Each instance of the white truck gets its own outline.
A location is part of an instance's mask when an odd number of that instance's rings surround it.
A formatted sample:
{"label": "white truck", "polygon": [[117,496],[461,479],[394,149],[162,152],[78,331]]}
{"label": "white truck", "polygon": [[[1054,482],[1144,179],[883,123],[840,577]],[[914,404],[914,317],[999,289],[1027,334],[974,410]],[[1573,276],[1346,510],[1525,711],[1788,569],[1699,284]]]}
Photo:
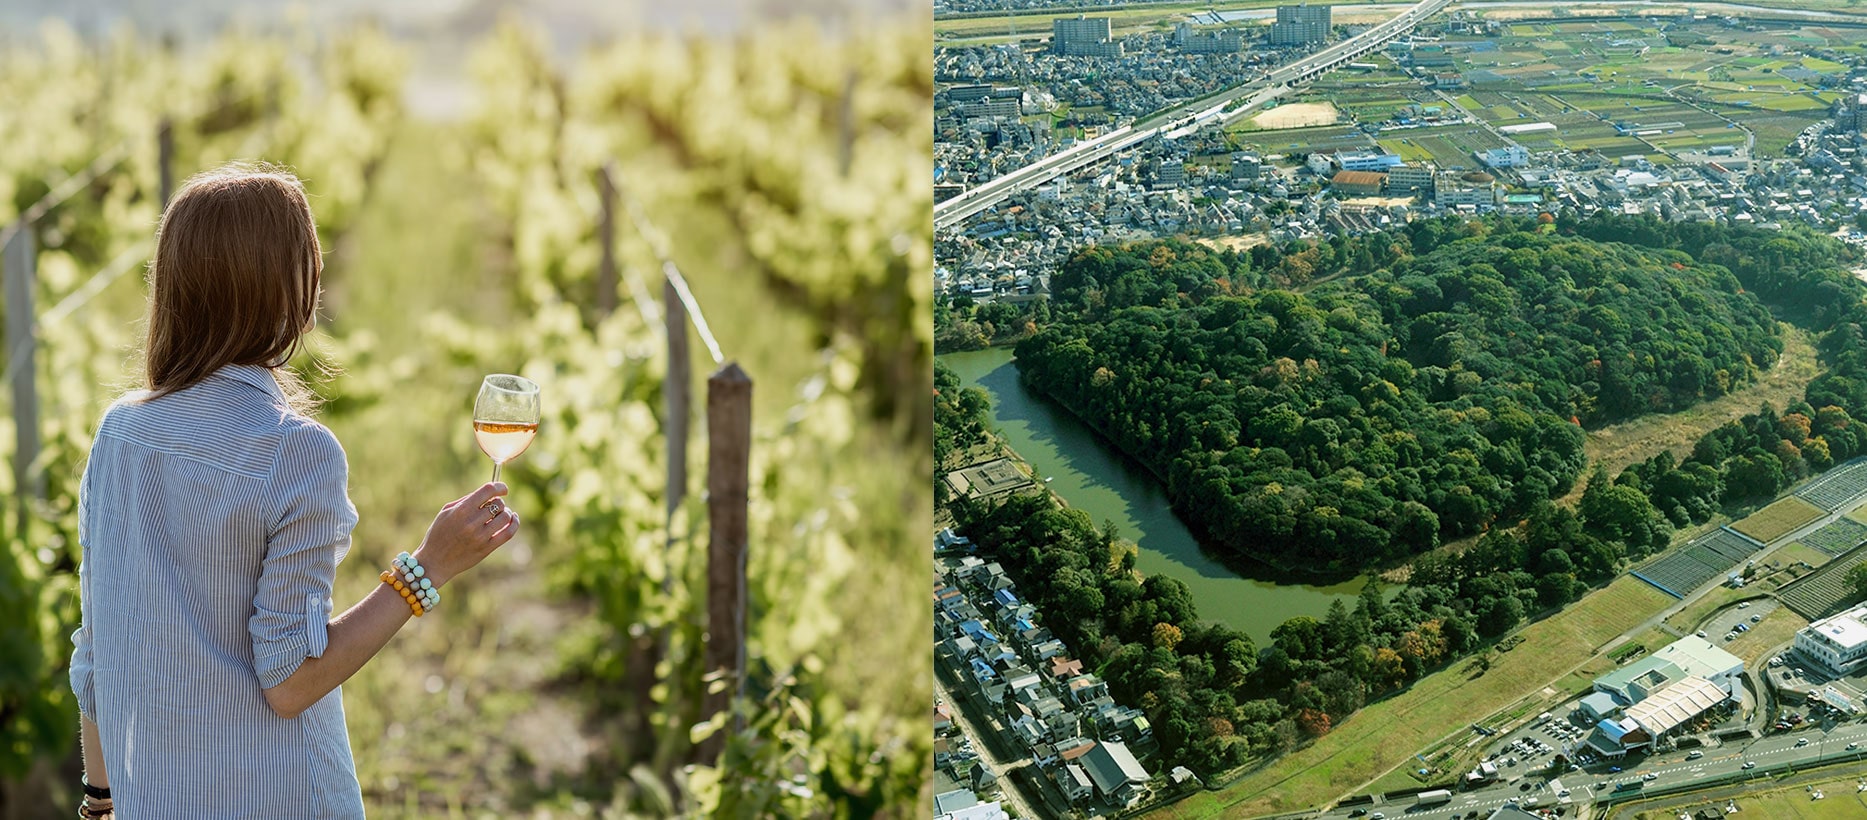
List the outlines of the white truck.
{"label": "white truck", "polygon": [[1416,806],[1432,806],[1450,802],[1453,796],[1452,791],[1445,789],[1437,789],[1419,793],[1416,798]]}

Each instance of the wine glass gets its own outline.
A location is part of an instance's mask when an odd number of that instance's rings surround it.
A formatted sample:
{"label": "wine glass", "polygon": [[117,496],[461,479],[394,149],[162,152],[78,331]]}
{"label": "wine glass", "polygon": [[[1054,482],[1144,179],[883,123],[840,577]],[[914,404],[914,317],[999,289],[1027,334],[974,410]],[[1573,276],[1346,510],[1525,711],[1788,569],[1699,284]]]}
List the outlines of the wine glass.
{"label": "wine glass", "polygon": [[500,466],[521,454],[535,437],[540,418],[540,397],[538,384],[521,377],[504,373],[485,376],[476,400],[473,421],[478,446],[492,459],[494,465],[492,481],[497,483]]}

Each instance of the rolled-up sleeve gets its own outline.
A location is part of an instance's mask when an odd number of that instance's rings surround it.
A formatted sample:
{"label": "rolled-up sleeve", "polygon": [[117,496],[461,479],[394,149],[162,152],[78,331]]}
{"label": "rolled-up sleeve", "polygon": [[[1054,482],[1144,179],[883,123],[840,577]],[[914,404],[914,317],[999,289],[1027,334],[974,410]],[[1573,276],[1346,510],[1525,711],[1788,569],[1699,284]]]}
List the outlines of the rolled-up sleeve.
{"label": "rolled-up sleeve", "polygon": [[267,550],[254,599],[255,612],[249,623],[255,671],[262,688],[274,688],[295,672],[307,657],[320,657],[325,649],[335,567],[348,550],[357,515],[347,495],[347,465],[342,448],[330,431],[316,424],[305,424],[287,433],[270,480],[269,492],[279,503],[279,514],[268,535]]}
{"label": "rolled-up sleeve", "polygon": [[88,520],[92,470],[88,464],[80,483],[78,506],[78,537],[81,553],[79,572],[80,610],[80,625],[70,636],[74,647],[70,665],[69,678],[81,716],[92,721],[96,721],[93,651],[88,628],[91,618],[90,558]]}

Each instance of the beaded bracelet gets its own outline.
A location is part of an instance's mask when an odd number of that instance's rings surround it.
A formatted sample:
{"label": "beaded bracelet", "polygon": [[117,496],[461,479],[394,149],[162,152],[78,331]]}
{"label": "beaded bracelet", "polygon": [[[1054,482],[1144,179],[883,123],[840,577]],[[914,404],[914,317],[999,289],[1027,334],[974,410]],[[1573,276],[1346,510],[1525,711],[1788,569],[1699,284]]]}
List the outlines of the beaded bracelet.
{"label": "beaded bracelet", "polygon": [[401,552],[392,562],[390,569],[384,571],[378,576],[382,581],[389,584],[409,605],[414,616],[421,617],[440,602],[440,591],[426,575],[426,571],[413,556],[406,552]]}

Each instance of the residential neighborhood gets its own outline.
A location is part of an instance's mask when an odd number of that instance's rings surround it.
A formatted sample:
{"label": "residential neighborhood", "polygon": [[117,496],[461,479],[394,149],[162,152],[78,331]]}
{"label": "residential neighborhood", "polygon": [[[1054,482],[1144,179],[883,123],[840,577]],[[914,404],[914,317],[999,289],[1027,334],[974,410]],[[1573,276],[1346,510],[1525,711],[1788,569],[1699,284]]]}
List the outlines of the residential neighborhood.
{"label": "residential neighborhood", "polygon": [[[976,554],[972,542],[945,529],[934,538],[938,573],[933,592],[936,663],[940,681],[953,700],[935,706],[936,761],[940,782],[969,787],[975,795],[986,796],[1006,787],[986,774],[976,744],[996,741],[1015,755],[1015,766],[1039,801],[1077,810],[1109,810],[1135,806],[1148,798],[1157,779],[1144,762],[1157,750],[1149,722],[1140,710],[1114,701],[1106,683],[1087,671],[1066,646],[1042,626],[1042,614],[1018,596],[1016,583],[998,563]],[[953,710],[966,712],[972,725],[995,732],[996,738],[971,738],[960,730]]]}

